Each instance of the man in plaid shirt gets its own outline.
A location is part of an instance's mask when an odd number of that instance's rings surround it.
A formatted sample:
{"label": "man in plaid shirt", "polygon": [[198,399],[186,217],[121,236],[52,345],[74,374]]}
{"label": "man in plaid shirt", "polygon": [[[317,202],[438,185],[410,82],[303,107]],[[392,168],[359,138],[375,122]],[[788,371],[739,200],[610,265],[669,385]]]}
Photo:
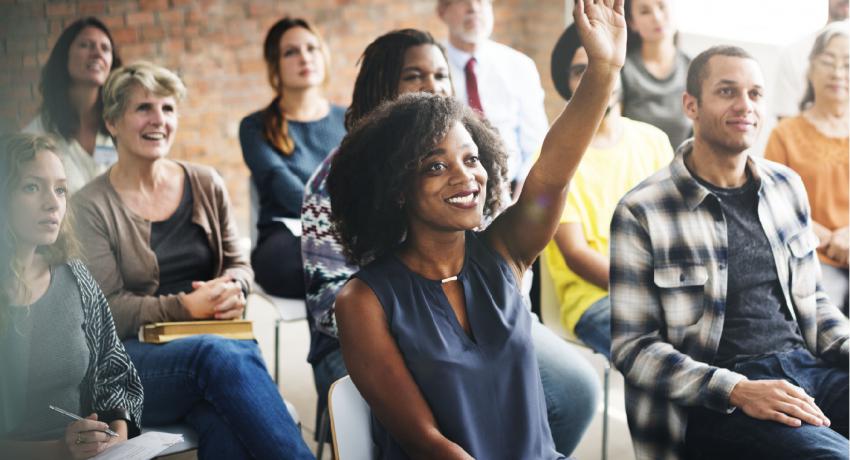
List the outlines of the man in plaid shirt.
{"label": "man in plaid shirt", "polygon": [[610,295],[612,306],[612,359],[625,378],[628,420],[638,459],[699,458],[768,458],[775,459],[848,458],[848,321],[823,292],[807,198],[800,178],[789,169],[747,153],[759,134],[763,113],[763,76],[757,63],[742,48],[714,47],[697,56],[691,63],[682,105],[694,124],[694,139],[681,146],[672,163],[629,192],[619,203],[611,227]]}

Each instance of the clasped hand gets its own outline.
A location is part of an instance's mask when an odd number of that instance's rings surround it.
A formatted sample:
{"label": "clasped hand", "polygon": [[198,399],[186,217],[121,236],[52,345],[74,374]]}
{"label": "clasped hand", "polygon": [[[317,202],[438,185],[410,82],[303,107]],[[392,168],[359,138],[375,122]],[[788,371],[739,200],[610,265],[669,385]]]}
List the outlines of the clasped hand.
{"label": "clasped hand", "polygon": [[225,275],[208,281],[196,281],[192,282],[193,292],[186,294],[182,297],[183,305],[194,319],[218,319],[223,320],[240,318],[244,311],[246,300],[240,284],[229,275]]}

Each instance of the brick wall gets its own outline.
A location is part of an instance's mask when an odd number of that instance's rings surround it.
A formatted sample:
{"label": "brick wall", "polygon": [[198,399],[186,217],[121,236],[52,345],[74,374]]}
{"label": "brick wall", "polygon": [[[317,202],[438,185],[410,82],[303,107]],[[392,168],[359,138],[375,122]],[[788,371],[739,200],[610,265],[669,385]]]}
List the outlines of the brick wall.
{"label": "brick wall", "polygon": [[[225,176],[244,233],[247,229],[248,212],[247,169],[243,163],[237,138],[238,124],[243,116],[266,105],[273,95],[266,81],[261,46],[268,27],[283,15],[301,16],[312,20],[323,34],[332,52],[332,69],[327,95],[333,102],[348,105],[356,72],[355,64],[366,45],[376,37],[394,28],[411,27],[429,30],[437,37],[445,37],[445,28],[435,14],[436,0],[82,0],[56,1],[31,0],[0,0],[0,132],[16,131],[34,116],[39,104],[38,84],[39,72],[60,32],[78,17],[93,15],[103,20],[111,30],[125,62],[147,59],[178,71],[189,89],[189,96],[181,107],[180,125],[172,156],[213,165]],[[562,106],[549,78],[549,53],[564,25],[564,0],[498,0],[495,5],[495,39],[529,54],[537,63],[547,95],[546,106],[551,120]]]}

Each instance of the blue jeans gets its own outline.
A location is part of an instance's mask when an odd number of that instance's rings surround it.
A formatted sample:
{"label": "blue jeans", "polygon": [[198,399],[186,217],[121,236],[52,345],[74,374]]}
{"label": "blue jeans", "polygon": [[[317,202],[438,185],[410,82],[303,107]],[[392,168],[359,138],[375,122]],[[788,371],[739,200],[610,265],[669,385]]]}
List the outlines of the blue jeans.
{"label": "blue jeans", "polygon": [[142,422],[147,426],[166,425],[185,421],[196,430],[199,436],[198,458],[203,459],[310,459],[314,458],[304,442],[263,362],[255,341],[232,340],[210,335],[201,335],[178,340],[161,345],[140,343],[136,340],[126,340],[124,345],[139,373],[145,394]]}
{"label": "blue jeans", "polygon": [[806,349],[801,348],[736,364],[733,370],[752,380],[775,379],[784,379],[800,387],[815,399],[815,403],[831,421],[831,427],[818,427],[804,423],[799,427],[792,427],[772,421],[758,420],[736,410],[729,415],[702,408],[694,408],[689,411],[686,438],[686,450],[688,458],[701,459],[723,458],[724,460],[765,458],[776,459],[848,459],[848,371],[826,363],[816,358]]}
{"label": "blue jeans", "polygon": [[[567,343],[544,326],[536,318],[532,320],[532,336],[537,357],[547,408],[548,421],[557,451],[565,455],[571,454],[578,444],[593,418],[599,397],[600,383],[596,372],[574,347]],[[333,382],[347,374],[340,350],[338,349],[323,358],[313,369],[317,392],[326,399],[328,389]]]}
{"label": "blue jeans", "polygon": [[606,296],[591,304],[588,308],[582,315],[576,324],[574,332],[576,337],[595,351],[602,354],[610,361],[611,335],[611,306],[609,296]]}

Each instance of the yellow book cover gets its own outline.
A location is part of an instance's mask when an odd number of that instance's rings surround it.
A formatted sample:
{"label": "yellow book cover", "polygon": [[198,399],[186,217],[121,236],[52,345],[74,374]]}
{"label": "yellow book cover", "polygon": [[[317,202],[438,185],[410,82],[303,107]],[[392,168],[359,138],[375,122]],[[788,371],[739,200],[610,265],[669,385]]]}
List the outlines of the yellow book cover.
{"label": "yellow book cover", "polygon": [[204,334],[213,334],[232,339],[249,340],[255,339],[252,322],[247,320],[232,320],[230,321],[199,321],[177,322],[164,322],[147,324],[140,327],[139,332],[139,341],[146,343],[166,343],[178,339],[190,336]]}

